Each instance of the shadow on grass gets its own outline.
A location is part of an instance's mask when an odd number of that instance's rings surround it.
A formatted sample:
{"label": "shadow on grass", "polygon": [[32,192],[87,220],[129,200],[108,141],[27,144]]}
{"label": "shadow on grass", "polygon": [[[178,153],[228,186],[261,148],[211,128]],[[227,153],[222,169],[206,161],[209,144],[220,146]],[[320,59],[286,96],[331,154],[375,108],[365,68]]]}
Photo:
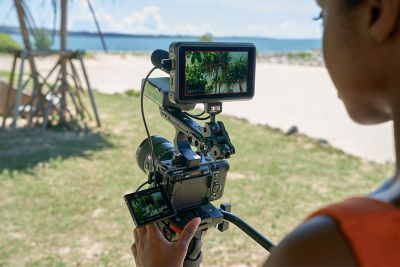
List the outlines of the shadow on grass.
{"label": "shadow on grass", "polygon": [[54,159],[65,159],[73,157],[90,157],[91,152],[112,148],[113,146],[102,133],[88,130],[79,132],[50,130],[44,131],[33,129],[20,129],[22,130],[0,132],[0,173],[4,172],[23,171],[30,172],[29,169],[39,165],[43,165]]}

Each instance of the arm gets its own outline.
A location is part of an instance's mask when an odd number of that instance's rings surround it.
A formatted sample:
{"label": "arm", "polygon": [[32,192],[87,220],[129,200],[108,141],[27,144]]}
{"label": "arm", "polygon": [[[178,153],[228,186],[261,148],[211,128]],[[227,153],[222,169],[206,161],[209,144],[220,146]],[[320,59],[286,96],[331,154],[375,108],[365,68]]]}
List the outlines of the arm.
{"label": "arm", "polygon": [[272,252],[263,267],[278,266],[358,266],[353,255],[352,250],[340,229],[335,220],[327,216],[318,216],[301,225],[287,236]]}

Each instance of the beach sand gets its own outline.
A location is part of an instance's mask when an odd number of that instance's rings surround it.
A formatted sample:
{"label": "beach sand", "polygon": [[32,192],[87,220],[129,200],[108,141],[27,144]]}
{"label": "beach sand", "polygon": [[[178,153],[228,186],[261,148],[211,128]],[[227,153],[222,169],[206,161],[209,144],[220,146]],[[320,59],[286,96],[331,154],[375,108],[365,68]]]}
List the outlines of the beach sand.
{"label": "beach sand", "polygon": [[[300,132],[314,138],[326,140],[333,146],[364,159],[379,162],[393,162],[395,158],[391,123],[374,126],[360,126],[351,121],[339,99],[327,72],[318,61],[309,63],[295,60],[295,66],[280,56],[276,61],[269,54],[266,61],[265,57],[257,63],[256,86],[256,95],[252,101],[225,103],[223,113],[248,120],[252,123],[266,125],[286,131],[292,126],[297,126]],[[141,81],[152,67],[149,55],[121,54],[114,54],[108,55],[99,53],[86,56],[85,61],[93,88],[101,92],[109,94],[124,92],[130,89],[140,89]],[[56,58],[45,58],[38,61],[39,69],[43,71],[49,70]],[[11,64],[11,58],[2,56],[0,60],[0,71],[9,71]],[[151,77],[167,76],[164,72],[158,71]]]}

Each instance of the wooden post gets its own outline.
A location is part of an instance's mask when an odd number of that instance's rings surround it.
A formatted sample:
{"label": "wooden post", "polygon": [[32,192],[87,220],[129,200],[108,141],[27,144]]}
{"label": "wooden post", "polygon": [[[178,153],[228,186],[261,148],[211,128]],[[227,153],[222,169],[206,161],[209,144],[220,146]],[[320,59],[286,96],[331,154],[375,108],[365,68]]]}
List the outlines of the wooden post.
{"label": "wooden post", "polygon": [[9,78],[9,82],[7,92],[7,96],[6,96],[4,109],[3,116],[3,120],[1,128],[2,129],[5,127],[7,118],[8,118],[9,106],[11,95],[11,93],[13,89],[13,85],[14,81],[15,71],[17,63],[17,58],[18,60],[19,55],[15,54],[14,55],[12,66],[12,70]]}
{"label": "wooden post", "polygon": [[[26,25],[25,16],[25,12],[21,3],[21,0],[15,0],[15,6],[17,13],[20,25],[20,29],[24,44],[25,50],[29,51],[28,52],[32,51],[32,48],[31,43],[29,37],[29,33],[28,29]],[[30,58],[29,60],[31,67],[32,73],[35,72],[36,76],[36,80],[37,78],[37,72],[35,64],[33,58]]]}
{"label": "wooden post", "polygon": [[[23,39],[25,49],[28,53],[29,54],[32,50],[32,48],[29,36],[29,32],[26,24],[25,17],[25,12],[20,0],[14,0],[15,6],[17,13],[19,21],[21,34]],[[40,102],[41,90],[41,86],[39,82],[38,73],[34,59],[32,56],[29,55],[25,58],[28,59],[31,71],[31,76],[33,80],[34,85],[33,86],[33,92],[32,97],[34,96],[38,96]]]}
{"label": "wooden post", "polygon": [[21,62],[19,75],[18,82],[17,90],[16,95],[14,106],[14,112],[12,125],[12,129],[16,129],[18,117],[19,117],[19,107],[21,100],[22,93],[23,87],[23,80],[24,66],[26,59],[26,55],[24,52],[21,56]]}
{"label": "wooden post", "polygon": [[86,69],[84,64],[82,55],[80,53],[79,58],[79,60],[81,65],[84,76],[86,82],[87,88],[92,106],[95,117],[97,123],[97,127],[101,127],[101,124],[99,116],[93,94]]}
{"label": "wooden post", "polygon": [[[67,62],[66,57],[61,56],[61,106],[60,117],[62,122],[65,122],[66,116],[65,118],[66,107],[67,109],[66,94],[67,96],[66,92],[68,89],[67,78]],[[61,45],[60,49],[62,52],[67,50],[67,16],[68,0],[61,0],[61,20],[60,35]]]}

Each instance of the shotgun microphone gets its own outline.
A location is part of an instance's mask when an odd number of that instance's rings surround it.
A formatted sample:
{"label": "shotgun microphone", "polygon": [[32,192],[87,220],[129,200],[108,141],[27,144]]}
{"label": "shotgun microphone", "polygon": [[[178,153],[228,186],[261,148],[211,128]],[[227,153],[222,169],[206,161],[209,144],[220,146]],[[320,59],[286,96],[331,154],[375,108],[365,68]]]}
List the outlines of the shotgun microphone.
{"label": "shotgun microphone", "polygon": [[151,56],[151,61],[154,66],[160,68],[164,70],[165,67],[163,63],[164,60],[169,60],[169,52],[164,50],[158,49],[154,51]]}

